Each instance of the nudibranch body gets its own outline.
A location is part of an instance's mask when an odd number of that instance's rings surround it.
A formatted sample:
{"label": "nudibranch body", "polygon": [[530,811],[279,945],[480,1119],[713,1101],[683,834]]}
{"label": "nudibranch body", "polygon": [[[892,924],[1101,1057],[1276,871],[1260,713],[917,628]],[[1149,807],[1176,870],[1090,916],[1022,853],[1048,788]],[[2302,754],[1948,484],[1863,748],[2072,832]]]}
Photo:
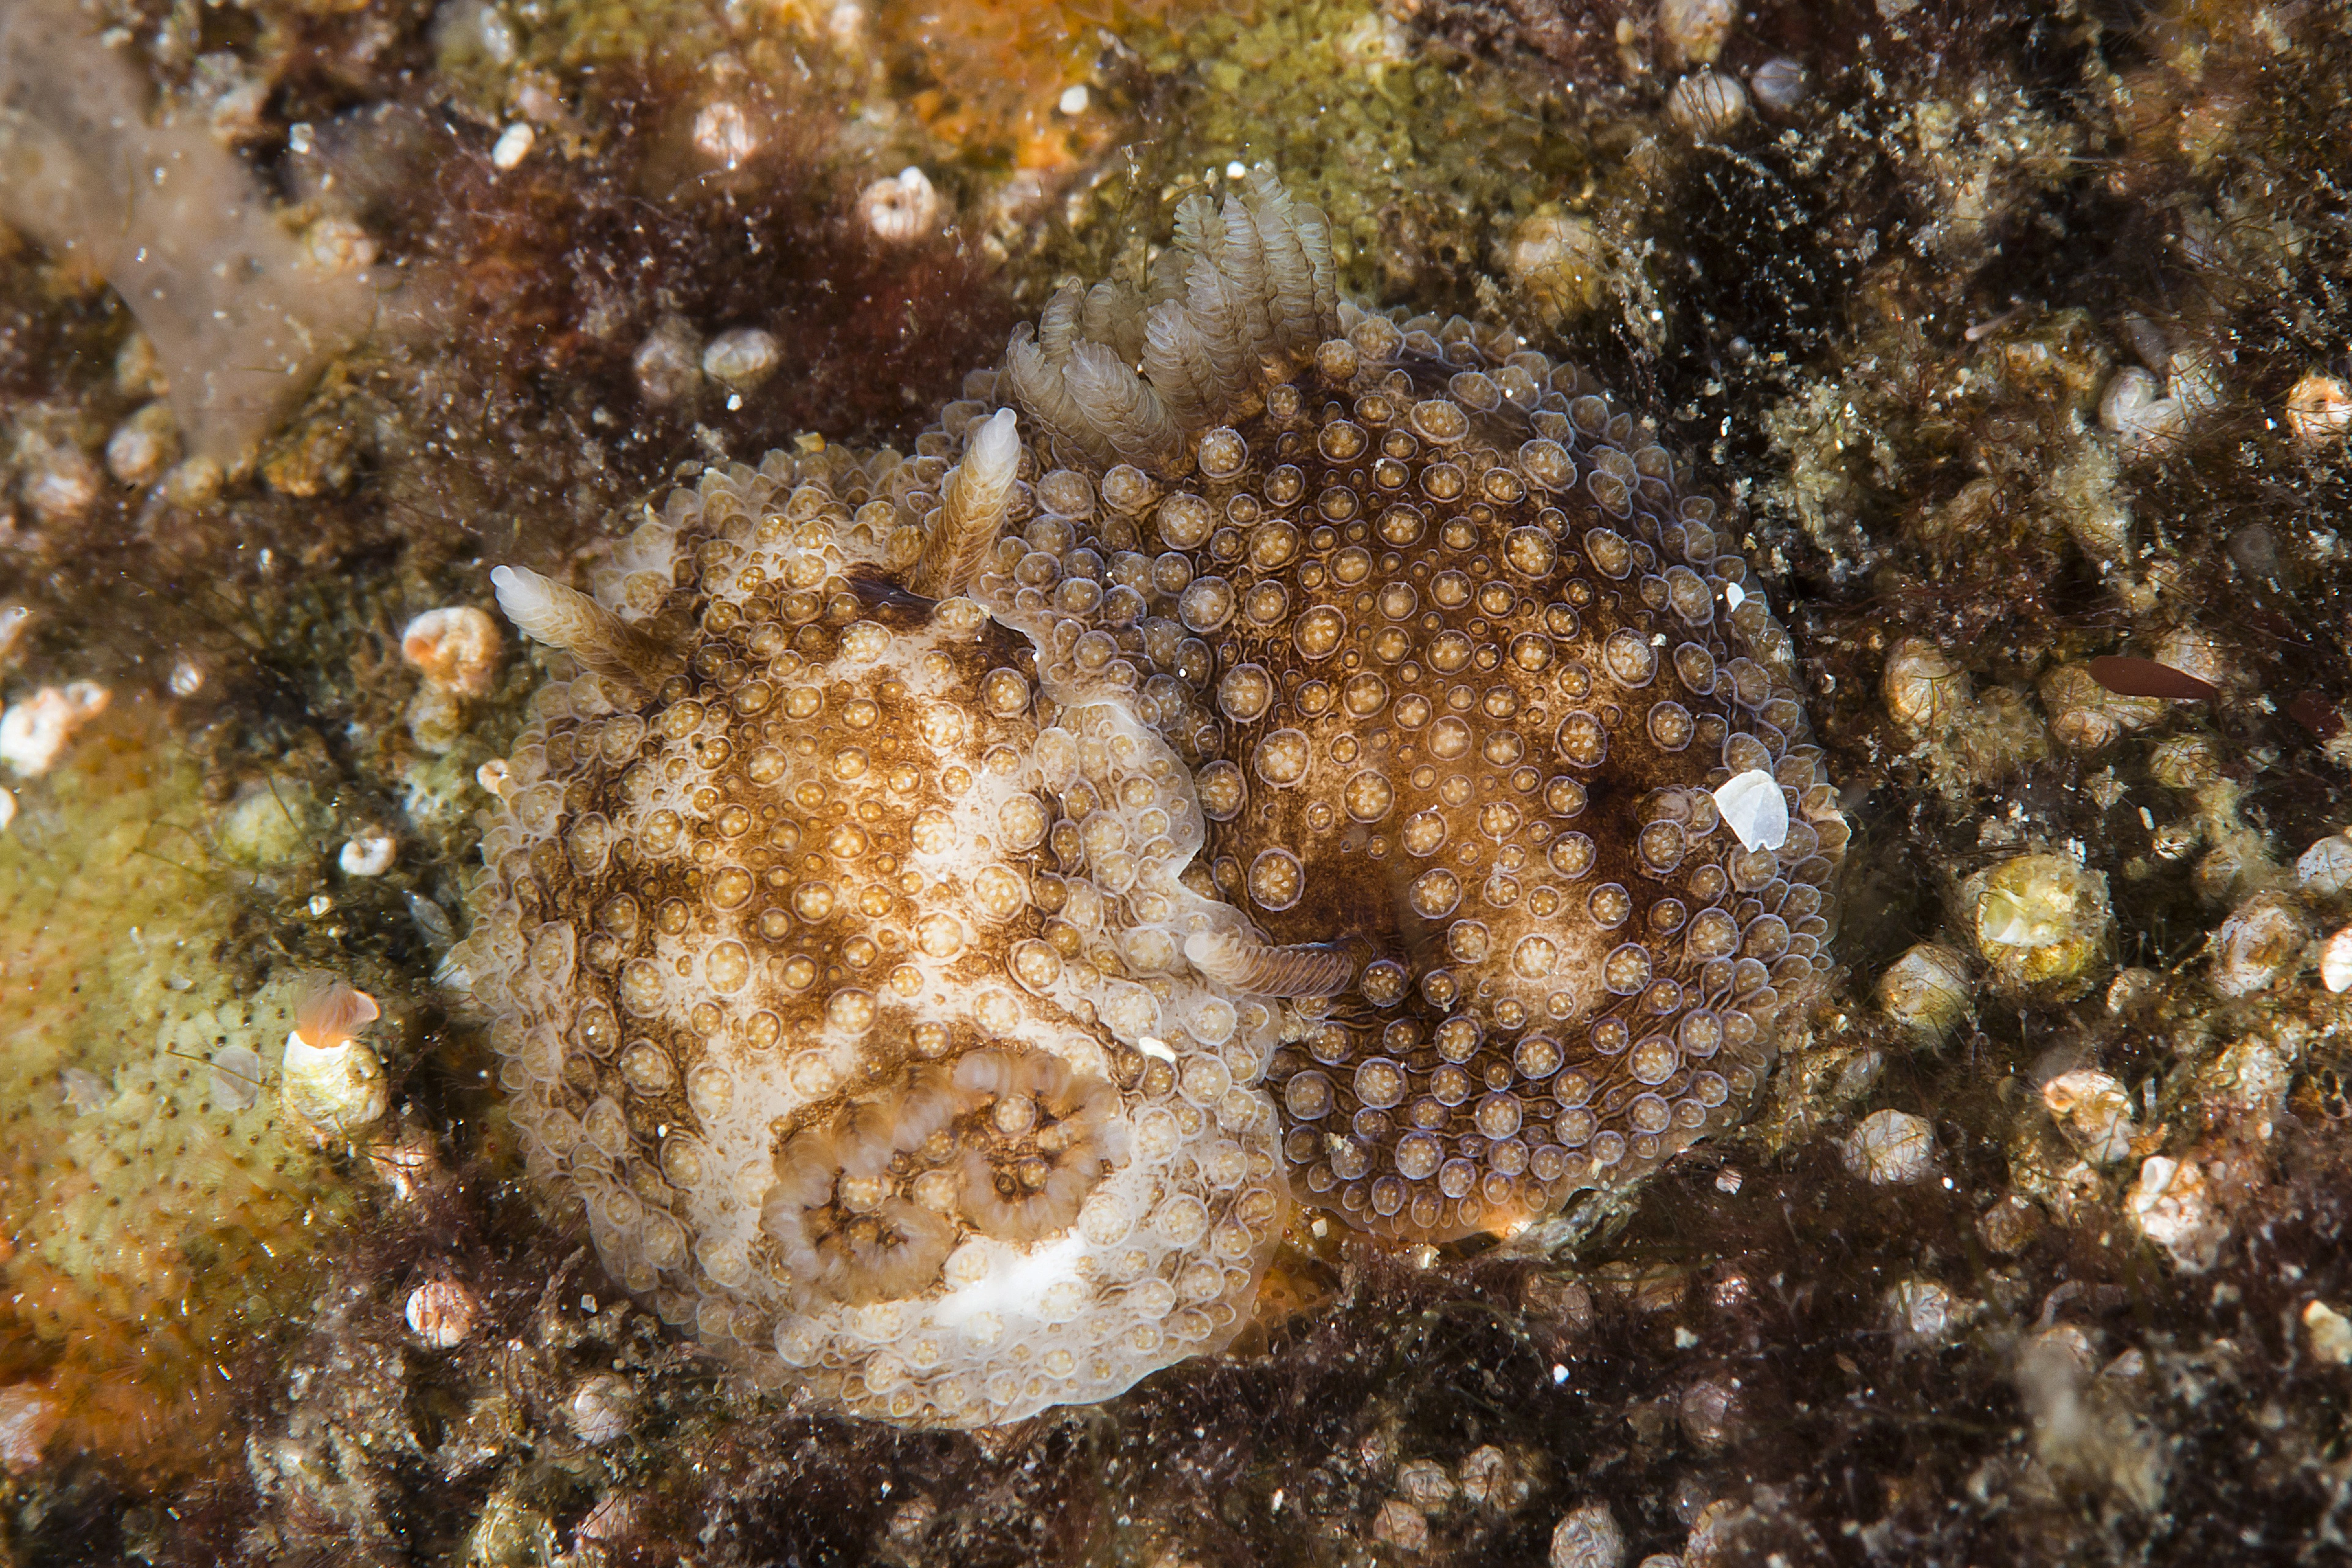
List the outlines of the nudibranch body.
{"label": "nudibranch body", "polygon": [[532,638],[570,650],[581,673],[541,689],[486,839],[475,931],[455,962],[488,1010],[532,1174],[583,1207],[614,1275],[722,1353],[835,1407],[916,1426],[978,1426],[1108,1394],[1235,1332],[1294,1198],[1385,1237],[1423,1242],[1515,1226],[1591,1188],[1621,1188],[1743,1110],[1785,1022],[1826,973],[1824,889],[1846,837],[1794,689],[1792,647],[1689,473],[1588,378],[1485,326],[1367,313],[1336,297],[1321,221],[1261,172],[1219,211],[1190,200],[1146,287],[1069,288],[904,458],[826,448],[709,472],[632,534],[580,593],[510,567],[498,574],[502,607]]}
{"label": "nudibranch body", "polygon": [[[1167,1362],[1222,1346],[1240,1326],[1287,1210],[1273,1108],[1259,1085],[1277,1037],[1275,1005],[1207,983],[1181,963],[1188,939],[1245,931],[1238,912],[1177,880],[1204,838],[1189,769],[1121,704],[1039,702],[1028,646],[968,598],[923,599],[889,585],[887,572],[920,568],[924,532],[898,522],[889,489],[931,470],[887,458],[870,467],[790,465],[716,474],[629,545],[674,594],[647,596],[638,623],[529,573],[500,570],[501,605],[526,632],[580,651],[589,672],[540,695],[535,725],[510,758],[506,815],[484,843],[497,900],[463,959],[498,1014],[504,1080],[534,1173],[579,1197],[607,1268],[707,1343],[771,1378],[792,1376],[833,1405],[910,1425],[974,1426],[1112,1394]],[[968,498],[947,486],[948,521]]]}
{"label": "nudibranch body", "polygon": [[[1796,689],[1793,646],[1689,471],[1588,376],[1486,325],[1389,318],[1325,302],[1316,270],[1320,228],[1263,178],[1215,219],[1197,202],[1155,268],[1161,304],[1115,285],[1066,289],[1006,360],[1011,393],[1082,461],[1037,478],[1034,517],[998,544],[980,596],[1036,642],[1048,690],[1129,689],[1197,769],[1215,887],[1264,931],[1263,944],[1194,944],[1194,963],[1235,988],[1329,1000],[1298,1020],[1271,1071],[1301,1196],[1379,1234],[1421,1242],[1513,1227],[1588,1188],[1624,1186],[1743,1111],[1770,1058],[1774,1030],[1826,974],[1824,890],[1848,837]],[[1235,363],[1276,374],[1216,382],[1219,330],[1250,342]]]}

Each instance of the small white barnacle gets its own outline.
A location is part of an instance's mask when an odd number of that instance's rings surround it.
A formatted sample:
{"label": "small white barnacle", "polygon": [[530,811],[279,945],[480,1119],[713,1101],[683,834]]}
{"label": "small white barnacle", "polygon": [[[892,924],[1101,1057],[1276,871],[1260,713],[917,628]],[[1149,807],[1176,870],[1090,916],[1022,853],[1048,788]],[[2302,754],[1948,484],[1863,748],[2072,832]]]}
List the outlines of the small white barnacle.
{"label": "small white barnacle", "polygon": [[480,1303],[474,1291],[457,1280],[431,1279],[412,1291],[405,1304],[404,1316],[411,1331],[430,1349],[447,1351],[465,1342],[471,1334],[479,1316]]}
{"label": "small white barnacle", "polygon": [[2320,449],[2343,439],[2352,429],[2352,393],[2342,379],[2313,373],[2300,379],[2288,393],[2284,407],[2284,422],[2295,440],[2306,449]]}
{"label": "small white barnacle", "polygon": [[1808,83],[1808,73],[1801,63],[1787,56],[1777,56],[1758,66],[1749,77],[1749,87],[1754,98],[1769,110],[1783,114],[1792,111],[1804,102]]}
{"label": "small white barnacle", "polygon": [[1903,1111],[1884,1109],[1864,1119],[1843,1143],[1842,1152],[1847,1168],[1855,1175],[1875,1185],[1902,1184],[1920,1180],[1934,1169],[1935,1142],[1932,1128],[1923,1118]]}
{"label": "small white barnacle", "polygon": [[1668,117],[1677,127],[1696,139],[1718,138],[1746,118],[1750,107],[1747,90],[1736,79],[1710,69],[1700,69],[1684,78],[1670,93],[1666,106]]}
{"label": "small white barnacle", "polygon": [[700,367],[705,375],[739,394],[751,392],[766,381],[781,363],[782,348],[774,335],[754,326],[731,330],[712,340],[703,352]]}
{"label": "small white barnacle", "polygon": [[388,870],[398,856],[398,840],[386,829],[371,826],[358,831],[339,848],[338,866],[345,875],[359,878],[376,877]]}
{"label": "small white barnacle", "polygon": [[734,170],[755,155],[761,146],[761,136],[744,110],[734,102],[722,100],[706,105],[696,117],[690,136],[697,150],[726,169]]}
{"label": "small white barnacle", "polygon": [[909,166],[896,175],[876,181],[865,188],[857,198],[856,210],[861,223],[876,238],[891,243],[903,244],[923,239],[941,226],[945,203],[935,187],[919,167]]}
{"label": "small white barnacle", "polygon": [[419,670],[434,688],[457,696],[482,696],[489,690],[504,657],[503,638],[495,622],[482,610],[467,605],[429,610],[411,619],[401,635],[404,661]]}
{"label": "small white barnacle", "polygon": [[281,1100],[288,1112],[326,1138],[344,1138],[379,1120],[389,1107],[389,1091],[382,1065],[373,1051],[355,1038],[356,1032],[381,1015],[374,998],[331,975],[311,985],[298,1006],[296,1027],[288,1035],[282,1064]]}
{"label": "small white barnacle", "polygon": [[1736,775],[1712,793],[1724,821],[1731,826],[1745,849],[1780,848],[1787,839],[1790,825],[1786,800],[1780,786],[1773,775],[1760,769],[1750,769]]}
{"label": "small white barnacle", "polygon": [[635,1416],[635,1400],[630,1385],[623,1379],[610,1373],[599,1373],[584,1379],[574,1391],[565,1408],[567,1416],[581,1440],[592,1446],[603,1446],[625,1434]]}

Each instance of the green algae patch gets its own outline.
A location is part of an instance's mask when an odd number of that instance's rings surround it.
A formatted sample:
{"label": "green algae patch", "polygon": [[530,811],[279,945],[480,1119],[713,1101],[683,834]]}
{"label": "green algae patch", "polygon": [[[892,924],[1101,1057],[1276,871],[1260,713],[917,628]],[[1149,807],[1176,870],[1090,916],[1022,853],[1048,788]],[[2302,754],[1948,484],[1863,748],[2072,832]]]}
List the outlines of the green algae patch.
{"label": "green algae patch", "polygon": [[1517,74],[1474,60],[1453,59],[1413,38],[1377,5],[1339,1],[1265,9],[1252,20],[1217,15],[1180,35],[1160,34],[1134,40],[1154,71],[1188,79],[1180,134],[1159,140],[1155,175],[1168,182],[1193,181],[1233,163],[1273,163],[1297,197],[1320,206],[1329,217],[1341,284],[1349,292],[1388,300],[1409,290],[1461,292],[1489,267],[1494,237],[1486,226],[1492,215],[1527,208],[1582,179],[1591,149],[1561,97]]}

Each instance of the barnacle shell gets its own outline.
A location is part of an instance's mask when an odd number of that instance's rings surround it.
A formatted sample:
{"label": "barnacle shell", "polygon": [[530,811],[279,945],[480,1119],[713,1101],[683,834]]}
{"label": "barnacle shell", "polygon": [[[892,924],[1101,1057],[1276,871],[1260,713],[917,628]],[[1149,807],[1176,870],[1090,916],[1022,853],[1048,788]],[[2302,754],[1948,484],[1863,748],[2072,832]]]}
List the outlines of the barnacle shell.
{"label": "barnacle shell", "polygon": [[2352,428],[2352,392],[2340,378],[2315,374],[2301,378],[2288,393],[2284,407],[2284,421],[2296,441],[2307,448],[2319,449],[2341,440]]}
{"label": "barnacle shell", "polygon": [[404,1307],[404,1318],[411,1331],[429,1348],[439,1350],[452,1349],[470,1337],[480,1315],[480,1303],[474,1292],[461,1282],[438,1279],[419,1286],[410,1293]]}
{"label": "barnacle shell", "polygon": [[1966,671],[1933,645],[1922,639],[1909,638],[1898,643],[1889,654],[1883,677],[1883,691],[1891,716],[1910,736],[1922,737],[1946,730],[1968,710],[1973,701],[1971,682]]}
{"label": "barnacle shell", "polygon": [[2098,1165],[2110,1164],[2127,1154],[2137,1129],[2128,1092],[2121,1082],[2110,1075],[2092,1068],[2077,1068],[2057,1075],[2042,1087],[2043,1103],[2068,1139],[2086,1159]]}
{"label": "barnacle shell", "polygon": [[481,696],[489,690],[504,655],[504,638],[496,622],[483,611],[472,606],[451,606],[427,611],[412,619],[402,631],[403,659],[419,670],[435,688],[458,696]]}
{"label": "barnacle shell", "polygon": [[1966,1012],[1971,990],[1967,958],[1955,949],[1936,942],[1921,942],[1906,951],[1881,976],[1876,994],[1883,1009],[1927,1044],[1946,1037]]}
{"label": "barnacle shell", "polygon": [[1923,1118],[1901,1110],[1883,1110],[1865,1117],[1845,1142],[1843,1152],[1849,1171],[1874,1185],[1902,1184],[1920,1180],[1933,1170],[1935,1145],[1932,1129]]}
{"label": "barnacle shell", "polygon": [[2007,994],[2064,1001],[2084,994],[2092,984],[2091,964],[2107,950],[2113,922],[2105,877],[2063,855],[2038,852],[2017,857],[1970,879],[1961,890],[1979,953],[1990,967],[1994,986]]}
{"label": "barnacle shell", "polygon": [[2309,931],[2289,899],[2276,892],[2264,892],[2246,900],[2225,920],[2216,935],[2212,985],[2222,996],[2245,996],[2272,985],[2297,963]]}
{"label": "barnacle shell", "polygon": [[1704,139],[1719,137],[1743,121],[1751,110],[1747,89],[1734,78],[1711,69],[1699,69],[1682,79],[1670,92],[1667,103],[1667,116],[1679,128],[1694,137]]}

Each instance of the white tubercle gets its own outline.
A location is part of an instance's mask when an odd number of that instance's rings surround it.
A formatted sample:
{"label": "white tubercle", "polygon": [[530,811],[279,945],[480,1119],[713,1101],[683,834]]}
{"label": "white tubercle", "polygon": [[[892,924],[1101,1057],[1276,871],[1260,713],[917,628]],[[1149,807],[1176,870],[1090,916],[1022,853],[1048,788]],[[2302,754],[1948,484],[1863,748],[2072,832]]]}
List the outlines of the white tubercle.
{"label": "white tubercle", "polygon": [[1773,775],[1760,769],[1750,769],[1733,777],[1713,793],[1718,810],[1748,852],[1761,847],[1778,850],[1787,840],[1790,818],[1782,788]]}
{"label": "white tubercle", "polygon": [[1016,415],[1008,407],[976,424],[970,433],[965,456],[966,481],[992,491],[1008,489],[1015,476],[1020,451]]}

